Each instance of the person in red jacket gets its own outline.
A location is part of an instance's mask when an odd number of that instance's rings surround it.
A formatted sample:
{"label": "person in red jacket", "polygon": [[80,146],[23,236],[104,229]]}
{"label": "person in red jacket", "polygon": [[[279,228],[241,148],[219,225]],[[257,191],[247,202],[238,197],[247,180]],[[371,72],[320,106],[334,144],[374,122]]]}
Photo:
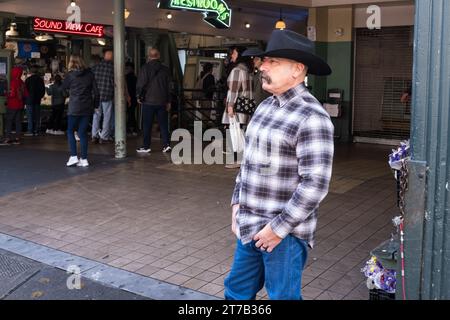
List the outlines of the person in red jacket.
{"label": "person in red jacket", "polygon": [[[26,95],[26,88],[24,83],[21,79],[24,70],[20,67],[13,67],[11,74],[10,90],[7,97],[6,129],[6,138],[0,145],[20,144],[19,135],[20,137],[22,126],[22,111],[24,108],[24,98]],[[12,127],[14,122],[16,131],[15,136],[12,133]]]}

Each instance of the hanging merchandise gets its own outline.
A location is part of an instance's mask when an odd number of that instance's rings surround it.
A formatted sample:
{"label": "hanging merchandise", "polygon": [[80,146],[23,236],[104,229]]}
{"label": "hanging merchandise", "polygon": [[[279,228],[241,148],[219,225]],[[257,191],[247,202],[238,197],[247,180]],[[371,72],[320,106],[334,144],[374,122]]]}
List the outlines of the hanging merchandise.
{"label": "hanging merchandise", "polygon": [[396,150],[391,150],[393,151],[389,156],[389,164],[391,168],[395,170],[400,171],[402,166],[402,163],[410,159],[410,140],[406,140],[402,142],[401,141],[400,147]]}
{"label": "hanging merchandise", "polygon": [[392,234],[391,239],[386,241],[370,252],[372,257],[361,270],[367,278],[367,285],[370,291],[370,300],[394,300],[397,284],[396,274],[398,255],[401,260],[401,280],[402,298],[406,301],[405,286],[405,279],[404,242],[404,225],[405,203],[405,196],[408,186],[408,170],[407,163],[410,159],[410,141],[406,140],[401,142],[400,146],[389,155],[389,165],[394,171],[394,175],[397,182],[397,202],[400,212],[400,216],[394,218],[393,222],[396,229],[396,233]]}
{"label": "hanging merchandise", "polygon": [[396,288],[396,270],[384,268],[380,261],[374,255],[370,260],[366,262],[366,266],[360,271],[364,273],[368,280],[367,283],[369,289],[373,289],[375,288],[386,292],[394,295]]}
{"label": "hanging merchandise", "polygon": [[397,150],[393,150],[393,153],[389,157],[389,163],[391,168],[395,170],[395,177],[397,181],[397,203],[400,210],[400,216],[394,219],[394,223],[400,231],[400,248],[401,266],[402,288],[402,296],[403,300],[406,300],[405,277],[404,245],[404,226],[405,204],[405,196],[408,186],[408,169],[406,164],[411,159],[410,148],[410,139],[402,142],[400,146]]}

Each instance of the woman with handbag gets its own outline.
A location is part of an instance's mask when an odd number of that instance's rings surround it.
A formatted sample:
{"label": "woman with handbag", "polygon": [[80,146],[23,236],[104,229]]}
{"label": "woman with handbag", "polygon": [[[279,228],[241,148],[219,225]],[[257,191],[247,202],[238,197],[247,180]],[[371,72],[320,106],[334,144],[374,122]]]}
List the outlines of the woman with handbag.
{"label": "woman with handbag", "polygon": [[[245,48],[237,47],[233,47],[231,50],[231,61],[234,65],[227,79],[228,88],[225,111],[222,118],[222,124],[226,125],[235,124],[234,119],[239,124],[241,129],[247,125],[249,117],[246,106],[251,105],[253,100],[253,63],[251,57],[245,57],[241,55],[245,50]],[[229,169],[236,169],[240,167],[240,163],[237,160],[237,152],[234,152],[233,164],[227,164],[225,167]],[[233,145],[233,151],[240,149],[239,147]]]}

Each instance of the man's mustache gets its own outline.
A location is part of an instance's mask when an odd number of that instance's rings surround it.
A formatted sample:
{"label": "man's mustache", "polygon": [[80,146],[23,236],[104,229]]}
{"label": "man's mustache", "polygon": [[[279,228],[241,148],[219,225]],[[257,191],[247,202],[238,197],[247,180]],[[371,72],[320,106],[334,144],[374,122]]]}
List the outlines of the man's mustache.
{"label": "man's mustache", "polygon": [[272,82],[271,78],[264,72],[262,72],[261,75],[261,79],[268,83],[269,84],[273,83]]}

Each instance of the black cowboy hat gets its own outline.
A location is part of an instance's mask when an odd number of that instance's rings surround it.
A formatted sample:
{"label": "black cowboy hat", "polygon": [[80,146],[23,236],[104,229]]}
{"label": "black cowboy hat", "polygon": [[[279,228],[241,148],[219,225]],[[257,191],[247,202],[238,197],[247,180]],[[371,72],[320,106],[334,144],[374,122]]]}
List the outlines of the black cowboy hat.
{"label": "black cowboy hat", "polygon": [[259,48],[255,48],[250,48],[246,50],[242,53],[242,56],[246,57],[247,56],[254,57],[258,57],[263,55],[264,53],[264,51]]}
{"label": "black cowboy hat", "polygon": [[328,64],[314,53],[315,49],[314,43],[304,36],[290,30],[274,30],[272,33],[265,52],[261,53],[260,56],[282,58],[293,60],[302,63],[308,67],[308,73],[314,75],[325,76],[330,75],[332,71]]}

